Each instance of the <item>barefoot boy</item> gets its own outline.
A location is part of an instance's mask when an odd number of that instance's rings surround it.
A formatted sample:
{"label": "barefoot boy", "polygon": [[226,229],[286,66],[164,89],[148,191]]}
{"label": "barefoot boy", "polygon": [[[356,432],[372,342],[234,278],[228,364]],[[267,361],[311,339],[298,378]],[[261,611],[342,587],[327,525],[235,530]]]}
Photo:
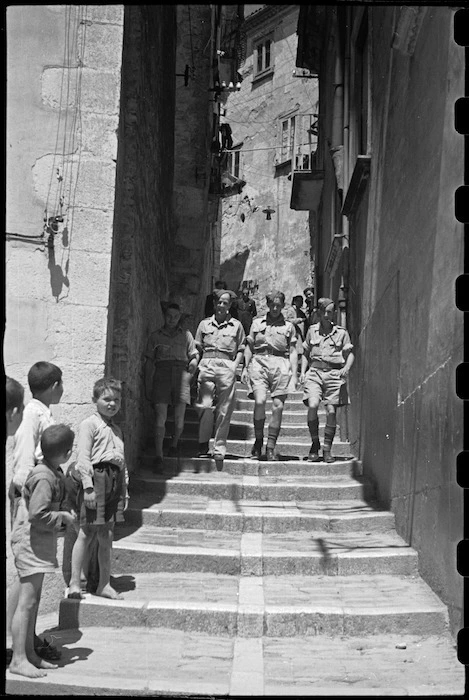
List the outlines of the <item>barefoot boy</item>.
{"label": "barefoot boy", "polygon": [[80,529],[72,553],[72,570],[68,597],[79,599],[83,597],[81,593],[80,577],[86,553],[95,534],[97,538],[98,546],[99,580],[96,594],[108,598],[117,599],[121,597],[110,585],[111,558],[114,524],[124,520],[123,513],[128,503],[128,475],[125,463],[123,439],[121,430],[113,421],[121,406],[121,382],[112,378],[103,378],[96,382],[93,389],[93,401],[96,405],[97,412],[81,422],[78,433],[76,469],[81,480],[77,503],[79,514]]}
{"label": "barefoot boy", "polygon": [[[28,383],[32,398],[23,410],[22,420],[17,429],[14,437],[13,474],[9,492],[12,527],[14,521],[24,483],[36,464],[42,459],[42,454],[40,442],[44,430],[55,422],[49,406],[59,403],[63,393],[62,370],[54,364],[46,361],[37,361],[30,369],[28,373]],[[58,660],[61,656],[61,652],[47,640],[35,636],[35,645],[36,653],[45,659],[51,661]],[[20,583],[17,579],[8,591],[7,610],[7,634],[10,634],[12,621],[18,602],[20,590]],[[9,657],[7,649],[7,662]]]}
{"label": "barefoot boy", "polygon": [[60,424],[51,426],[45,429],[41,439],[42,459],[33,469],[25,482],[12,531],[11,542],[20,583],[19,597],[12,623],[13,656],[10,665],[10,672],[32,678],[46,676],[46,669],[58,667],[40,657],[35,648],[35,623],[40,600],[44,573],[55,573],[58,567],[57,556],[57,534],[63,525],[73,525],[76,519],[75,514],[68,511],[66,502],[65,479],[60,466],[70,458],[75,433],[67,426]]}

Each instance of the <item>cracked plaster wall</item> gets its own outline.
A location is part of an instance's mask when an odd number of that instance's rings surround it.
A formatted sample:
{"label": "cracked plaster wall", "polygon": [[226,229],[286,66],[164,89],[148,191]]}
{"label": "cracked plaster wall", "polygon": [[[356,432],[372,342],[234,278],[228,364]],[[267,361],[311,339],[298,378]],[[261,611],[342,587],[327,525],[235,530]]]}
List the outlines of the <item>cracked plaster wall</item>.
{"label": "cracked plaster wall", "polygon": [[[242,193],[223,198],[220,275],[236,291],[241,280],[256,280],[259,286],[254,295],[260,313],[266,311],[265,294],[272,289],[279,289],[284,292],[288,303],[311,282],[310,231],[308,211],[297,211],[290,208],[291,182],[288,178],[291,168],[290,163],[277,170],[280,121],[279,117],[297,109],[301,113],[315,113],[318,96],[316,81],[294,78],[297,38],[296,32],[298,8],[293,6],[255,29],[247,29],[247,57],[239,70],[243,79],[239,93],[231,93],[226,100],[225,121],[231,126],[234,146],[242,142],[239,177],[246,181]],[[272,75],[253,82],[253,40],[267,31],[274,31],[274,71]],[[267,220],[263,210],[268,206],[274,209],[271,219]]]}
{"label": "cracked plaster wall", "polygon": [[[9,233],[40,237],[46,207],[49,215],[57,215],[61,181],[66,229],[55,236],[53,250],[49,251],[42,241],[9,240],[6,245],[6,323],[4,339],[4,363],[6,373],[20,381],[25,387],[28,401],[27,372],[33,363],[40,360],[52,361],[63,369],[64,391],[61,404],[51,407],[55,420],[67,422],[75,429],[80,421],[94,409],[91,399],[92,385],[105,371],[111,255],[113,232],[114,194],[123,20],[123,6],[81,6],[28,5],[7,7],[7,164],[6,229]],[[58,609],[58,599],[63,591],[62,577],[47,577],[41,604],[41,611]],[[6,484],[11,478],[11,444],[7,444]],[[10,553],[7,546],[7,582],[14,576]],[[59,543],[59,561],[63,544]]]}
{"label": "cracked plaster wall", "polygon": [[[460,137],[453,128],[454,101],[463,94],[464,51],[453,42],[453,11],[449,8],[428,8],[412,57],[389,48],[393,29],[393,9],[372,8],[372,153],[369,197],[364,199],[351,225],[351,263],[349,328],[357,343],[357,359],[351,374],[351,440],[363,461],[364,473],[375,481],[380,499],[394,510],[397,530],[419,553],[419,572],[448,607],[453,633],[462,625],[462,580],[456,569],[456,545],[463,535],[463,492],[456,482],[456,456],[462,448],[463,407],[455,392],[455,368],[463,360],[463,329],[461,315],[454,304],[454,283],[463,266],[462,226],[454,218],[454,191],[463,180],[463,162]],[[421,75],[432,75],[432,90]]]}

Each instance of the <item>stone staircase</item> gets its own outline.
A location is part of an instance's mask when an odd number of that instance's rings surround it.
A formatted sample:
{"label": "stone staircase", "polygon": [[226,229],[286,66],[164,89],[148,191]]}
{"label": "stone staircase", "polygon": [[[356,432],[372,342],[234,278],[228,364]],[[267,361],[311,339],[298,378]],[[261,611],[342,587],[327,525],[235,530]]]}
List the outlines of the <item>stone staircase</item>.
{"label": "stone staircase", "polygon": [[131,497],[125,525],[116,528],[112,585],[121,592],[124,600],[112,601],[89,595],[82,601],[62,600],[58,626],[51,615],[40,622],[63,648],[63,663],[44,678],[34,681],[7,673],[7,690],[11,693],[49,694],[229,696],[250,695],[420,695],[463,694],[465,669],[457,662],[455,641],[449,635],[446,607],[418,575],[418,554],[395,533],[393,515],[375,503],[373,490],[363,477],[360,463],[351,455],[349,444],[337,435],[333,446],[334,464],[304,462],[310,446],[301,394],[296,391],[287,402],[277,450],[282,459],[275,462],[251,460],[253,402],[247,399],[245,388],[239,383],[223,473],[217,472],[210,459],[193,459],[197,446],[197,417],[189,409],[179,458],[166,458],[163,473],[153,473],[151,448],[131,478]]}

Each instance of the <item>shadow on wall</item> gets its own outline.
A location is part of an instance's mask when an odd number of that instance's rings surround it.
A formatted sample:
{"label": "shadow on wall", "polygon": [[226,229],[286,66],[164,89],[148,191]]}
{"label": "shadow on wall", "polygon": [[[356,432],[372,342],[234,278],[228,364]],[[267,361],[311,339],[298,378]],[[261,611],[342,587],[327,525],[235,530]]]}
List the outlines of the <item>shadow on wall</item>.
{"label": "shadow on wall", "polygon": [[226,281],[227,287],[235,292],[237,292],[240,287],[243,280],[247,261],[250,253],[249,248],[246,248],[243,252],[237,253],[229,259],[225,260],[220,267],[219,279]]}
{"label": "shadow on wall", "polygon": [[64,286],[69,290],[70,282],[68,276],[69,263],[68,259],[65,265],[65,274],[61,266],[56,263],[54,241],[53,237],[49,239],[48,246],[48,266],[50,273],[50,282],[52,294],[56,300],[58,302]]}

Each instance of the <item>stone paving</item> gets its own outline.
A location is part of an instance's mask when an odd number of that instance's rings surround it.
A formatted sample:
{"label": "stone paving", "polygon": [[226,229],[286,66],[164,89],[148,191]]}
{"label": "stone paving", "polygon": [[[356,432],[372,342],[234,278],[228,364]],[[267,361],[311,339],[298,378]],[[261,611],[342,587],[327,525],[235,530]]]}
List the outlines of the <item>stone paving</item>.
{"label": "stone paving", "polygon": [[223,473],[215,471],[211,459],[193,460],[196,432],[190,415],[180,458],[166,458],[163,472],[153,474],[151,448],[131,477],[131,499],[125,525],[117,527],[113,553],[113,584],[124,598],[114,601],[87,594],[83,601],[63,599],[58,614],[40,617],[37,630],[49,633],[64,653],[58,669],[35,681],[6,673],[7,694],[217,697],[260,696],[318,696],[463,695],[465,668],[457,661],[455,641],[449,636],[447,608],[418,575],[418,553],[395,533],[393,515],[375,502],[372,488],[363,477],[361,464],[351,457],[349,443],[337,439],[333,446],[334,464],[311,464],[301,460],[310,448],[305,436],[305,409],[297,393],[291,397],[279,442],[280,462],[250,460],[253,404],[240,386]]}
{"label": "stone paving", "polygon": [[464,692],[463,674],[455,656],[455,642],[445,635],[427,636],[394,634],[346,637],[337,636],[240,638],[235,636],[221,637],[202,633],[154,628],[121,627],[117,635],[115,628],[92,626],[71,630],[55,630],[53,615],[43,619],[44,630],[49,630],[64,653],[58,668],[38,681],[26,681],[7,673],[7,690],[8,694],[59,695],[166,696],[199,697],[276,696],[462,696]]}

